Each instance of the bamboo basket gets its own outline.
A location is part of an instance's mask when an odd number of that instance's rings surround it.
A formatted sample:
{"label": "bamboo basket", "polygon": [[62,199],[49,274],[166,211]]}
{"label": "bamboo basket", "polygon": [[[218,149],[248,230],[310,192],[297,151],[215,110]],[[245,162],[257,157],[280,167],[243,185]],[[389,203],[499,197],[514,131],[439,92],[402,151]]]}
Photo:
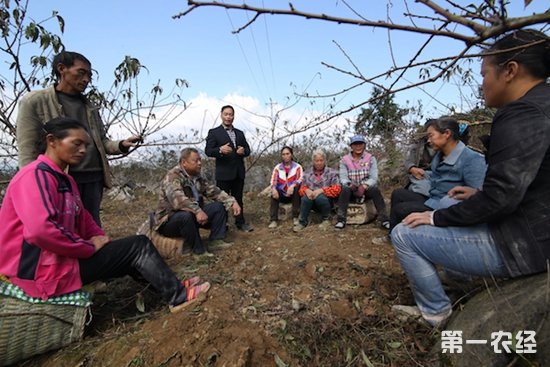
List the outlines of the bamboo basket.
{"label": "bamboo basket", "polygon": [[138,229],[136,234],[141,235],[146,235],[152,242],[162,257],[167,259],[176,257],[181,256],[183,248],[183,238],[179,237],[170,238],[160,235],[156,230],[151,229],[150,220],[152,219],[148,219]]}
{"label": "bamboo basket", "polygon": [[29,302],[13,297],[0,294],[0,366],[6,366],[35,355],[66,346],[82,338],[89,306],[84,306],[42,303],[38,304]]}

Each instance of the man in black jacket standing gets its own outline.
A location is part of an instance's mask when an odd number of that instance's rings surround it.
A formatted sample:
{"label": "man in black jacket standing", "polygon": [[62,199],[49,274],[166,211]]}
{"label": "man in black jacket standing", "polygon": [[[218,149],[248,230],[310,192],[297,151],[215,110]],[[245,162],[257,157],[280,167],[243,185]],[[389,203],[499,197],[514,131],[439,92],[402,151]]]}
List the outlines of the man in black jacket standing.
{"label": "man in black jacket standing", "polygon": [[[242,131],[233,127],[234,115],[234,107],[227,105],[222,107],[220,116],[222,124],[216,128],[210,129],[206,139],[206,143],[205,152],[207,156],[216,158],[216,168],[215,173],[216,183],[219,188],[233,196],[237,201],[241,209],[243,208],[243,193],[245,174],[244,158],[250,155],[250,148]],[[235,224],[238,229],[245,232],[249,232],[254,229],[246,223],[242,210],[240,215],[236,217]]]}

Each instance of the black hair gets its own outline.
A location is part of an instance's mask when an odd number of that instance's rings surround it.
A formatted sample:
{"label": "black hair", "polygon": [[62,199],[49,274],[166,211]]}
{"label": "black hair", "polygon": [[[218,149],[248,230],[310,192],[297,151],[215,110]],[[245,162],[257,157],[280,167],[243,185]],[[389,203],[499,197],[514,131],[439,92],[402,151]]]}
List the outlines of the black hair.
{"label": "black hair", "polygon": [[230,108],[233,112],[234,114],[234,108],[230,105],[224,105],[221,109],[220,111],[223,112],[226,108]]}
{"label": "black hair", "polygon": [[510,61],[514,61],[524,66],[532,76],[542,79],[550,78],[550,38],[543,32],[531,29],[526,29],[522,30],[517,30],[507,34],[496,40],[487,52],[492,53],[498,51],[504,51],[489,55],[495,64],[501,67],[505,65]]}
{"label": "black hair", "polygon": [[51,135],[58,139],[63,139],[69,135],[69,130],[78,129],[82,129],[86,130],[84,126],[77,120],[72,118],[64,117],[57,117],[45,123],[42,128],[42,134],[41,138],[37,143],[37,151],[41,154],[45,153],[47,146],[47,141],[46,139],[48,135]]}
{"label": "black hair", "polygon": [[180,154],[179,163],[180,163],[186,160],[190,157],[192,153],[196,153],[200,155],[199,151],[196,148],[190,147],[183,149]]}
{"label": "black hair", "polygon": [[459,125],[457,120],[453,118],[445,117],[434,119],[429,119],[424,126],[426,131],[430,126],[440,133],[444,133],[448,129],[451,133],[451,138],[456,141],[460,140]]}
{"label": "black hair", "polygon": [[292,157],[293,155],[293,149],[291,147],[287,146],[284,146],[282,147],[280,152],[282,153],[285,149],[289,150],[291,154]]}
{"label": "black hair", "polygon": [[58,64],[63,64],[64,66],[69,67],[73,66],[76,60],[82,61],[86,63],[91,67],[91,63],[86,57],[81,54],[76,52],[67,51],[63,51],[58,54],[54,56],[52,63],[52,73],[58,80],[61,76],[57,68]]}

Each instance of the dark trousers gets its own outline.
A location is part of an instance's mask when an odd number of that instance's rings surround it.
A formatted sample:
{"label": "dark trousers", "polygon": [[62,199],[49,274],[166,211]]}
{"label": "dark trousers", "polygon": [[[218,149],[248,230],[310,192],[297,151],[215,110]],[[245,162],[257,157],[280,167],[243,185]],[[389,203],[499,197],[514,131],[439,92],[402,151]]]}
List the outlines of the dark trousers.
{"label": "dark trousers", "polygon": [[244,179],[236,178],[237,179],[227,181],[225,180],[217,180],[217,186],[224,191],[234,197],[241,208],[241,214],[235,218],[235,223],[237,227],[242,226],[245,222],[244,214],[243,199]]}
{"label": "dark trousers", "polygon": [[424,212],[432,209],[423,203],[429,198],[425,196],[407,189],[397,189],[392,192],[391,198],[390,221],[390,230],[402,221],[405,217],[414,212]]}
{"label": "dark trousers", "polygon": [[103,191],[104,187],[103,178],[99,181],[79,183],[77,180],[77,186],[79,190],[82,202],[84,207],[92,216],[97,225],[101,227],[100,212],[100,208],[103,195]]}
{"label": "dark trousers", "polygon": [[[388,219],[385,202],[383,197],[380,191],[377,187],[370,187],[366,190],[364,195],[365,199],[369,199],[373,200],[374,205],[377,211],[378,219],[382,222],[387,221]],[[337,220],[345,222],[347,217],[347,210],[349,206],[350,200],[353,195],[352,189],[348,186],[342,185],[341,192],[337,204],[338,207]]]}
{"label": "dark trousers", "polygon": [[332,209],[333,203],[332,199],[330,199],[323,194],[321,194],[313,200],[309,199],[305,194],[301,199],[300,214],[299,221],[303,226],[307,226],[309,222],[309,215],[312,209],[319,212],[323,221],[330,219],[330,214]]}
{"label": "dark trousers", "polygon": [[207,203],[202,210],[208,215],[208,222],[204,225],[199,225],[194,214],[188,211],[179,211],[171,215],[166,223],[163,224],[157,231],[162,235],[168,237],[183,237],[185,246],[190,246],[193,252],[197,254],[205,253],[206,249],[200,237],[199,228],[207,228],[211,229],[209,239],[211,240],[224,239],[226,235],[226,231],[227,213],[222,203],[218,202]]}
{"label": "dark trousers", "polygon": [[177,305],[186,301],[186,293],[185,289],[174,273],[167,265],[150,240],[145,235],[136,235],[112,241],[89,258],[79,260],[81,280],[85,285],[97,280],[106,280],[129,275],[136,279],[144,279],[149,282],[169,305]]}
{"label": "dark trousers", "polygon": [[270,215],[271,221],[278,221],[279,203],[287,203],[292,202],[292,218],[298,218],[300,211],[300,197],[297,189],[295,189],[291,197],[284,196],[279,190],[279,199],[275,199],[271,196],[270,211]]}

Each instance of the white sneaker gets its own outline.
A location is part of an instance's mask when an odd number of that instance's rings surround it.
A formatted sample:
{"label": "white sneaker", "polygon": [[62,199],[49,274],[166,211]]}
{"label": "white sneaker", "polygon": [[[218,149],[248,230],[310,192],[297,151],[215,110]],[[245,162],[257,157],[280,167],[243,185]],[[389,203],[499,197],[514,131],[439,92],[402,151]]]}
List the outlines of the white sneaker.
{"label": "white sneaker", "polygon": [[399,305],[392,305],[391,310],[395,313],[402,314],[407,316],[418,317],[422,316],[421,312],[417,306]]}
{"label": "white sneaker", "polygon": [[345,225],[346,225],[345,222],[341,221],[338,221],[335,226],[334,228],[339,230],[344,229]]}
{"label": "white sneaker", "polygon": [[307,227],[305,226],[300,223],[297,224],[293,226],[293,231],[295,232],[299,232],[303,230],[303,229]]}
{"label": "white sneaker", "polygon": [[406,317],[404,318],[411,318],[427,326],[436,327],[434,328],[442,327],[446,324],[450,317],[452,313],[452,308],[445,312],[437,315],[423,314],[422,313],[417,306],[397,305],[393,305],[391,308],[392,312]]}
{"label": "white sneaker", "polygon": [[424,314],[422,315],[425,320],[432,326],[436,328],[443,327],[444,327],[449,320],[451,316],[452,312],[452,308],[451,307],[448,311],[437,315],[432,315]]}
{"label": "white sneaker", "polygon": [[299,224],[299,218],[293,218],[293,225],[295,226]]}
{"label": "white sneaker", "polygon": [[269,225],[268,224],[268,228],[273,229],[278,227],[278,225],[277,221],[271,221]]}

